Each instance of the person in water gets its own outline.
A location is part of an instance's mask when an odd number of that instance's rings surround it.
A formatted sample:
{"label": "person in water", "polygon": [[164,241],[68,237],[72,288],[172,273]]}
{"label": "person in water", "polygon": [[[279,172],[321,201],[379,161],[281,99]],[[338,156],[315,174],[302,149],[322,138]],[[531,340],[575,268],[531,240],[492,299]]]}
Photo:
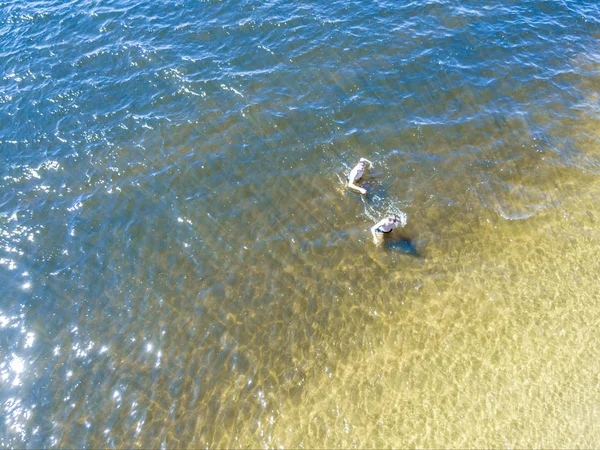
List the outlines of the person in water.
{"label": "person in water", "polygon": [[355,182],[362,178],[363,175],[366,168],[367,162],[371,166],[373,165],[371,161],[361,157],[358,163],[351,171],[348,178],[348,187],[359,192],[364,195],[367,192],[366,189],[360,187],[355,184]]}
{"label": "person in water", "polygon": [[400,221],[398,217],[394,215],[381,220],[371,228],[371,232],[373,236],[373,240],[376,245],[380,242],[380,234],[386,234],[391,233],[394,229],[400,225]]}

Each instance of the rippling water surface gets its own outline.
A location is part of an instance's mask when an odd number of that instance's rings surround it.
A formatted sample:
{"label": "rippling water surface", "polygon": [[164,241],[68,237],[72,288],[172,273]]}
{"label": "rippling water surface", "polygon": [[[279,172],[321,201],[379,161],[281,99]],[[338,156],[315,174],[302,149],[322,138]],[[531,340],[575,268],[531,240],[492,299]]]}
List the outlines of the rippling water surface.
{"label": "rippling water surface", "polygon": [[[0,447],[199,447],[222,448],[253,447],[483,447],[590,448],[600,444],[600,6],[593,0],[520,0],[489,4],[467,0],[363,1],[99,1],[37,2],[0,0]],[[372,243],[368,227],[390,212],[403,216],[407,224],[380,248]],[[365,179],[366,198],[345,190],[346,175],[361,155],[375,162]]]}

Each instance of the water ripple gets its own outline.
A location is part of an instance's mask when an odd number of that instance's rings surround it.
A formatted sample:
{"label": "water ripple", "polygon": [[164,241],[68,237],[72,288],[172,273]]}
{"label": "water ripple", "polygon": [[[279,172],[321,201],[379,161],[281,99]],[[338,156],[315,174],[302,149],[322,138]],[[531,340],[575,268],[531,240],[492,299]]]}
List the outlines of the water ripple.
{"label": "water ripple", "polygon": [[[480,5],[469,1],[353,2],[253,1],[71,2],[0,2],[0,148],[0,283],[4,300],[0,308],[1,447],[55,447],[422,446],[552,446],[596,442],[591,411],[572,410],[572,403],[593,405],[597,398],[590,391],[598,338],[588,324],[595,321],[597,222],[593,200],[600,168],[598,139],[599,7],[595,2],[520,2]],[[391,211],[404,219],[397,243],[379,251],[370,244],[368,226]],[[376,163],[363,181],[370,193],[362,198],[345,190],[345,176],[361,155]],[[481,424],[492,417],[495,429]]]}

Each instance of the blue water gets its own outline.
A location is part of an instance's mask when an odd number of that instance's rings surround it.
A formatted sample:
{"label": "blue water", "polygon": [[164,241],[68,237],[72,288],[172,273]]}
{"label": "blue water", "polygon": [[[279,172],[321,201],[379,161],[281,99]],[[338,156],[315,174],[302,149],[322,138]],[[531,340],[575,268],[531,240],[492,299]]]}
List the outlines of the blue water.
{"label": "blue water", "polygon": [[[596,208],[600,170],[600,8],[595,1],[522,0],[493,4],[465,1],[134,1],[0,2],[0,411],[0,447],[51,447],[589,447],[600,442],[597,384],[599,293],[596,268],[600,238]],[[379,249],[372,244],[368,228],[390,212],[407,218],[396,239]],[[361,155],[376,163],[363,181],[369,192],[364,198],[345,190],[345,177]],[[446,357],[451,338],[458,353]]]}

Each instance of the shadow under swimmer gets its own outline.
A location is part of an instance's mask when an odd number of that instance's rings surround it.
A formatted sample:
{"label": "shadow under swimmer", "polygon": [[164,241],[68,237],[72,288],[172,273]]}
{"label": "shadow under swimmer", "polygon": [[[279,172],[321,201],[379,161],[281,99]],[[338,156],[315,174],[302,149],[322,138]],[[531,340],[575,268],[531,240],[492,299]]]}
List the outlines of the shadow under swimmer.
{"label": "shadow under swimmer", "polygon": [[408,255],[416,257],[420,257],[422,256],[418,251],[414,242],[412,239],[406,236],[391,236],[396,233],[390,233],[390,236],[384,236],[382,245],[383,249],[387,252],[397,252]]}

